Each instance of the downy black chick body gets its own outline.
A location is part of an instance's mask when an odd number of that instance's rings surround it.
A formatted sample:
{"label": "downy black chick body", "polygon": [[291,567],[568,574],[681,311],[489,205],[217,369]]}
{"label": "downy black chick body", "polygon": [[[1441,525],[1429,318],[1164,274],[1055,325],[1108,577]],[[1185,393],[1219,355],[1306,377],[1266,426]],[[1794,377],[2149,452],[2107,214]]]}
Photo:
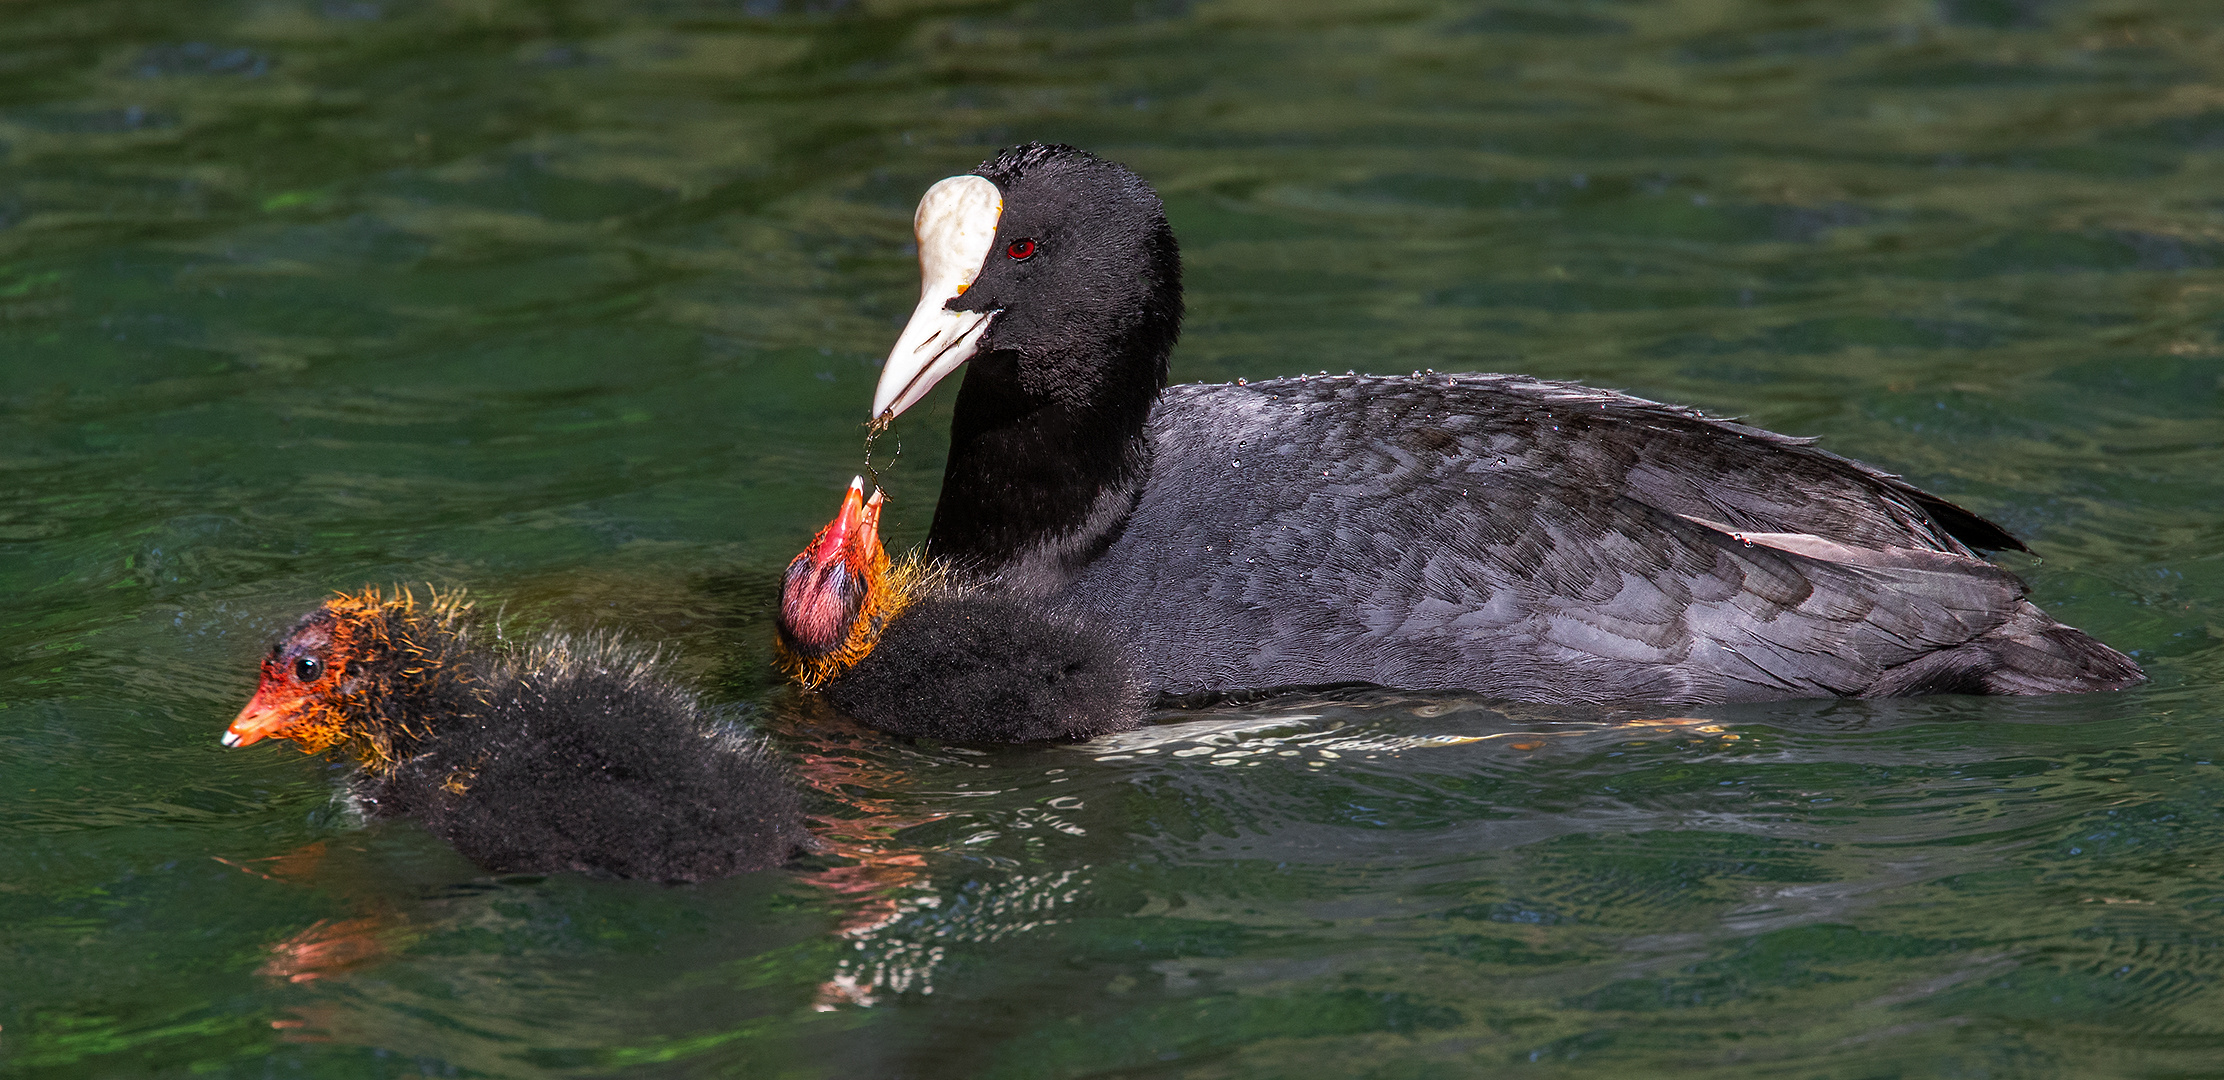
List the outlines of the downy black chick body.
{"label": "downy black chick body", "polygon": [[299,622],[265,656],[257,692],[223,737],[226,746],[246,746],[267,737],[294,739],[306,752],[331,751],[357,760],[348,790],[369,816],[414,816],[481,868],[498,873],[576,872],[670,882],[700,881],[780,865],[807,843],[798,796],[762,737],[718,720],[692,691],[675,682],[649,655],[606,636],[548,635],[518,647],[488,642],[492,628],[474,624],[459,594],[437,594],[421,605],[409,593],[370,590],[333,597]]}
{"label": "downy black chick body", "polygon": [[1320,376],[1166,388],[1167,362],[1182,316],[1179,252],[1156,194],[1131,171],[1069,147],[1027,144],[933,187],[918,210],[923,297],[885,367],[872,410],[884,425],[961,365],[970,365],[956,400],[950,457],[926,550],[1011,592],[1075,614],[1118,640],[1154,692],[1173,696],[1358,682],[1411,689],[1459,688],[1533,702],[1681,705],[1804,697],[1958,693],[2027,694],[2124,688],[2144,679],[2131,659],[2044,614],[2015,576],[1977,557],[1976,549],[2024,548],[1994,523],[1890,475],[1793,438],[1610,391],[1510,375]]}

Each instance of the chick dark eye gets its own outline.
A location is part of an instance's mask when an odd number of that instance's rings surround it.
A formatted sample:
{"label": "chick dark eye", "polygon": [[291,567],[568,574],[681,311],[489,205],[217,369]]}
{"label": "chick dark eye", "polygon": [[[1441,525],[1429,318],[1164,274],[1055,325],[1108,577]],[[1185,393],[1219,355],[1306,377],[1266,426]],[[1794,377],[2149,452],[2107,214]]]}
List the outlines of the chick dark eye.
{"label": "chick dark eye", "polygon": [[1036,243],[1030,238],[1024,238],[1012,242],[1007,249],[1008,256],[1015,261],[1028,259],[1035,253]]}
{"label": "chick dark eye", "polygon": [[310,656],[304,656],[297,659],[293,671],[294,676],[299,682],[306,683],[314,682],[323,672],[323,665],[317,658]]}

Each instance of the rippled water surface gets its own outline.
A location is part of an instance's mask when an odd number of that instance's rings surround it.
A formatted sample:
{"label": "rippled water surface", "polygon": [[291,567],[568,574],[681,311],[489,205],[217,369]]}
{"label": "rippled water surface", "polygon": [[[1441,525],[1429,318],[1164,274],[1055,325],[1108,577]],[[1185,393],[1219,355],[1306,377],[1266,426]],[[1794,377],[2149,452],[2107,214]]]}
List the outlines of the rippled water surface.
{"label": "rippled water surface", "polygon": [[[2192,1076],[2224,1065],[2224,15],[2166,0],[1435,2],[1428,0],[636,0],[15,0],[0,6],[0,1060],[14,1075],[723,1075],[795,1077]],[[780,688],[766,668],[772,583],[861,465],[861,424],[878,363],[917,294],[908,216],[924,186],[1025,138],[1071,141],[1133,165],[1163,192],[1188,262],[1191,313],[1175,377],[1217,380],[1323,370],[1524,370],[1737,414],[1891,469],[2007,523],[2038,552],[2009,560],[2044,607],[2140,658],[2154,681],[2127,694],[2044,699],[1803,702],[1635,717],[1366,691],[1164,712],[1144,731],[1089,745],[985,751],[863,733]],[[399,580],[465,585],[524,625],[610,626],[654,642],[801,763],[830,852],[791,869],[695,887],[482,875],[411,822],[357,825],[332,805],[334,770],[285,746],[218,747],[267,638],[333,588]],[[947,390],[902,423],[891,519],[899,545],[922,536],[939,479]]]}

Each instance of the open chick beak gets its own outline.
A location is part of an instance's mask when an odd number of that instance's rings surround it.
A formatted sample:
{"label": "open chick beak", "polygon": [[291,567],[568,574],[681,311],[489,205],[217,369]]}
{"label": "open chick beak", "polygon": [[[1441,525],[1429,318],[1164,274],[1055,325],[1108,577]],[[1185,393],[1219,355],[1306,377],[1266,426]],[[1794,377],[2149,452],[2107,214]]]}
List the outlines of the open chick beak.
{"label": "open chick beak", "polygon": [[[854,547],[860,534],[866,530],[867,502],[864,492],[862,477],[855,477],[850,485],[841,508],[836,517],[818,533],[805,553],[812,568],[823,567],[846,556]],[[877,528],[879,496],[876,490],[871,516]]]}
{"label": "open chick beak", "polygon": [[920,400],[941,380],[973,356],[996,311],[950,311],[945,304],[966,292],[990,255],[1003,207],[1001,192],[991,180],[967,174],[939,181],[924,194],[914,218],[922,276],[921,299],[889,356],[875,392],[872,408],[875,425],[884,425]]}
{"label": "open chick beak", "polygon": [[870,498],[866,500],[861,509],[857,532],[848,550],[852,562],[858,565],[868,565],[882,556],[882,546],[878,533],[879,521],[885,502],[885,493],[876,487]]}
{"label": "open chick beak", "polygon": [[885,563],[877,528],[885,499],[878,490],[867,500],[861,477],[852,480],[839,513],[790,564],[780,602],[780,630],[784,641],[806,657],[822,656],[841,647],[874,586],[877,570]]}

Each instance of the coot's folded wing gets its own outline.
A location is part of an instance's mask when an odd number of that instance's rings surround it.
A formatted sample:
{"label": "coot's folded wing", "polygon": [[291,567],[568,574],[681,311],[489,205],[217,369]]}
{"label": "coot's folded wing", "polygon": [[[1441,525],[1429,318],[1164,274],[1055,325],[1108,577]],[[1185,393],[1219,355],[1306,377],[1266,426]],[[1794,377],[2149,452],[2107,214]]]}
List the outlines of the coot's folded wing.
{"label": "coot's folded wing", "polygon": [[[1723,497],[1706,490],[1665,509],[1611,481],[1629,466],[1581,417],[1533,393],[1501,400],[1436,381],[1318,379],[1170,390],[1152,421],[1153,474],[1122,536],[1068,591],[1068,600],[1126,638],[1161,692],[1184,693],[1287,685],[1365,682],[1414,688],[1457,687],[1535,700],[1693,702],[1862,693],[1897,666],[1992,633],[2027,606],[2016,577],[1970,556],[1930,548],[1919,531],[1898,545],[1869,547],[1782,528],[1746,531],[1701,513]],[[1888,534],[1892,499],[1878,496],[1870,531]]]}
{"label": "coot's folded wing", "polygon": [[[2022,544],[1993,523],[1888,473],[1815,447],[1813,439],[1782,435],[1690,409],[1580,385],[1505,375],[1453,375],[1424,378],[1449,408],[1498,417],[1501,424],[1523,425],[1545,456],[1582,442],[1582,453],[1559,452],[1555,464],[1573,468],[1569,482],[1604,484],[1671,512],[1700,516],[1748,529],[1808,533],[1872,547],[1926,547],[1970,555],[1973,549],[2024,549]],[[1377,387],[1394,380],[1373,379]]]}

